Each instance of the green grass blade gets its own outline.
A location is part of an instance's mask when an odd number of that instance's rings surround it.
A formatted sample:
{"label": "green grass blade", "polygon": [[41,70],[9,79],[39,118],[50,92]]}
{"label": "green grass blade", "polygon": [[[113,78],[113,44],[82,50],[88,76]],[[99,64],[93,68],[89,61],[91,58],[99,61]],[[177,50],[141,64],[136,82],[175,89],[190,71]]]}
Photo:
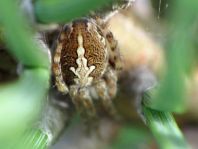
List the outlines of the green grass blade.
{"label": "green grass blade", "polygon": [[143,112],[144,119],[147,125],[152,132],[157,142],[160,147],[160,149],[188,149],[189,147],[180,130],[177,125],[177,124],[172,115],[170,112],[165,112],[157,110],[156,110],[146,107],[146,103],[147,105],[149,101],[152,101],[152,98],[156,96],[154,96],[155,90],[154,90],[144,93],[143,98],[142,112]]}
{"label": "green grass blade", "polygon": [[33,34],[28,27],[26,22],[23,18],[18,6],[17,1],[9,0],[2,0],[0,3],[0,22],[2,26],[2,30],[6,39],[7,46],[9,47],[8,49],[13,56],[20,62],[25,66],[23,71],[22,71],[18,80],[9,84],[5,84],[0,86],[0,136],[0,143],[9,144],[19,139],[21,134],[27,129],[31,127],[32,122],[37,118],[41,111],[42,106],[44,102],[49,85],[50,71],[50,63],[49,56],[46,49],[42,49],[37,45],[33,39]]}
{"label": "green grass blade", "polygon": [[110,2],[112,2],[112,0],[69,0],[36,0],[34,4],[35,6],[35,11],[36,17],[39,22],[47,23],[56,22],[60,22],[64,23],[76,18],[84,16],[90,12],[90,10],[94,10],[109,3]]}
{"label": "green grass blade", "polygon": [[138,148],[136,149],[144,148],[146,149],[148,145],[151,141],[152,137],[148,132],[148,130],[146,130],[140,126],[123,126],[119,131],[117,136],[113,142],[112,146],[107,148],[110,149],[125,149]]}
{"label": "green grass blade", "polygon": [[178,0],[173,3],[175,4],[171,13],[171,26],[168,39],[166,46],[166,57],[167,67],[165,76],[163,80],[161,81],[159,89],[149,106],[154,109],[159,110],[173,112],[181,112],[185,110],[187,91],[185,84],[185,76],[190,69],[192,65],[193,59],[193,54],[194,50],[192,46],[193,38],[192,40],[193,26],[194,26],[198,16],[197,12],[198,6],[198,1],[194,0],[184,1],[186,0]]}
{"label": "green grass blade", "polygon": [[44,49],[40,49],[36,43],[32,40],[33,35],[30,28],[27,25],[27,23],[22,16],[21,12],[20,11],[18,7],[17,9],[17,1],[9,0],[0,0],[0,25],[1,23],[3,29],[2,30],[6,39],[7,44],[9,48],[8,50],[23,64],[26,66],[33,67],[40,67],[49,68],[50,63],[49,62],[49,58],[47,53]]}
{"label": "green grass blade", "polygon": [[33,130],[26,132],[26,133],[22,138],[20,141],[21,142],[17,144],[17,148],[19,149],[21,148],[36,149],[46,149],[48,146],[48,137],[47,135],[42,133],[42,131],[38,130],[34,130],[33,128]]}
{"label": "green grass blade", "polygon": [[32,122],[38,115],[39,114],[43,104],[43,99],[45,99],[46,92],[48,88],[49,82],[49,76],[48,71],[41,69],[33,69],[31,70],[25,70],[20,79],[14,83],[2,86],[0,86],[0,133],[0,140],[2,140],[6,139],[11,140],[18,136],[19,133],[19,135],[24,132],[24,130],[30,127]]}
{"label": "green grass blade", "polygon": [[143,112],[148,126],[152,132],[157,142],[160,147],[160,149],[187,149],[189,148],[185,140],[176,123],[173,117],[170,113],[166,112],[162,112],[150,109],[150,108],[143,107]]}

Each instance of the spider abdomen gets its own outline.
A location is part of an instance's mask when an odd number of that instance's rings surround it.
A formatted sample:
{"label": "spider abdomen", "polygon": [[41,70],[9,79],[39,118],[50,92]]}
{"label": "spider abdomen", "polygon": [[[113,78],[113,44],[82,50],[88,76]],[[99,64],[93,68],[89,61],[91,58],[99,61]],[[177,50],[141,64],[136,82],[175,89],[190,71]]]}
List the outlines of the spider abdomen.
{"label": "spider abdomen", "polygon": [[[53,68],[55,73],[61,73],[63,79],[67,85],[78,84],[82,86],[86,86],[91,84],[94,79],[100,78],[103,74],[106,68],[108,61],[108,56],[105,37],[102,33],[101,29],[92,21],[87,19],[80,19],[73,22],[69,25],[65,25],[63,29],[60,34],[58,42],[56,47],[56,51],[54,59],[54,66]],[[58,70],[55,69],[60,69]]]}

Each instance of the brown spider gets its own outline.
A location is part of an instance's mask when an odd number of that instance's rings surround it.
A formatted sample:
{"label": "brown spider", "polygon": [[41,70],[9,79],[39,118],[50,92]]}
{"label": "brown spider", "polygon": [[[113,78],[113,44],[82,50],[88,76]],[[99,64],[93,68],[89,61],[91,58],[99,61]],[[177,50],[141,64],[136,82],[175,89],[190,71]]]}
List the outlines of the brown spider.
{"label": "brown spider", "polygon": [[97,19],[89,18],[82,18],[65,25],[60,33],[57,41],[53,64],[53,70],[55,77],[56,81],[56,85],[59,91],[65,94],[69,93],[73,103],[80,112],[84,112],[90,116],[96,116],[96,112],[93,100],[95,98],[99,98],[102,104],[107,111],[111,114],[115,113],[112,103],[112,98],[116,95],[117,89],[117,75],[118,71],[121,67],[121,59],[119,50],[117,42],[114,38],[112,33],[107,29],[107,23],[102,22],[102,19],[96,18]]}

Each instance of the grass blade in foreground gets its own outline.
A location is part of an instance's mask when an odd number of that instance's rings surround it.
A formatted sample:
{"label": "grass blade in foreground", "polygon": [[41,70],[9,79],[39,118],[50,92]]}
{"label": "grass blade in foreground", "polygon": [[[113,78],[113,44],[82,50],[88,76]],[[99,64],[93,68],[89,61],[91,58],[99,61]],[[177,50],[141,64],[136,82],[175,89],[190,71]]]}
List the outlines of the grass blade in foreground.
{"label": "grass blade in foreground", "polygon": [[48,145],[48,139],[47,135],[43,133],[39,130],[32,129],[31,131],[27,131],[25,135],[21,138],[20,142],[17,142],[17,149],[25,148],[30,149],[46,149]]}
{"label": "grass blade in foreground", "polygon": [[161,112],[144,107],[143,110],[146,120],[148,126],[152,132],[157,141],[159,146],[160,146],[160,149],[187,149],[189,148],[185,140],[176,123],[173,117],[170,113],[166,112]]}
{"label": "grass blade in foreground", "polygon": [[24,65],[30,67],[41,67],[47,69],[45,70],[49,69],[50,65],[48,54],[46,50],[44,49],[39,48],[37,44],[33,39],[33,34],[27,24],[27,23],[22,16],[22,12],[19,10],[19,6],[17,9],[17,1],[9,0],[0,0],[0,25],[1,23],[3,29],[2,30],[6,39],[7,46],[9,47],[8,49],[15,58]]}
{"label": "grass blade in foreground", "polygon": [[49,56],[47,50],[39,48],[39,46],[35,43],[33,39],[33,35],[30,31],[25,21],[20,13],[18,6],[17,1],[9,0],[0,0],[0,20],[9,50],[12,55],[17,58],[17,60],[25,66],[29,66],[24,68],[23,72],[21,72],[19,80],[11,84],[5,85],[0,85],[0,131],[0,143],[4,143],[6,148],[7,144],[11,145],[12,142],[16,142],[24,131],[31,126],[32,123],[38,115],[42,107],[46,94],[49,84],[50,71],[49,68],[50,67]]}
{"label": "grass blade in foreground", "polygon": [[90,10],[95,10],[95,9],[105,5],[113,1],[111,0],[102,0],[98,1],[94,0],[36,0],[34,4],[35,4],[35,13],[36,17],[39,22],[47,23],[54,22],[65,22],[70,21],[70,20],[75,18],[84,16],[90,12]]}
{"label": "grass blade in foreground", "polygon": [[193,59],[193,40],[192,36],[194,27],[198,17],[197,13],[198,5],[198,0],[177,0],[173,2],[174,6],[172,10],[171,19],[171,28],[169,34],[166,51],[166,56],[167,68],[164,80],[159,84],[161,85],[156,95],[148,106],[153,109],[171,112],[181,112],[185,110],[187,90],[185,85],[185,76],[189,70],[192,65]]}
{"label": "grass blade in foreground", "polygon": [[96,11],[98,15],[104,14],[104,16],[108,15],[111,11],[111,10],[116,8],[120,8],[124,6],[128,6],[128,4],[133,2],[135,0],[97,0],[99,1],[93,0],[35,0],[34,5],[35,17],[38,22],[43,23],[65,23],[72,20],[80,17],[84,17],[92,11],[94,10],[94,13],[96,9]]}
{"label": "grass blade in foreground", "polygon": [[45,98],[46,89],[48,88],[48,84],[49,76],[47,71],[42,69],[35,69],[31,70],[25,70],[20,79],[16,82],[12,84],[1,86],[0,87],[0,122],[1,120],[0,127],[0,141],[5,140],[15,140],[15,137],[18,137],[28,126],[29,128],[32,121],[33,120],[34,120],[39,113],[41,109],[43,103],[43,99]]}
{"label": "grass blade in foreground", "polygon": [[187,143],[183,136],[174,119],[171,113],[169,112],[165,112],[159,111],[146,107],[146,105],[145,104],[151,100],[152,100],[153,91],[156,91],[152,89],[151,91],[146,92],[143,96],[143,103],[142,108],[145,121],[148,127],[149,127],[158,143],[158,144],[160,147],[160,149],[187,149],[189,148]]}

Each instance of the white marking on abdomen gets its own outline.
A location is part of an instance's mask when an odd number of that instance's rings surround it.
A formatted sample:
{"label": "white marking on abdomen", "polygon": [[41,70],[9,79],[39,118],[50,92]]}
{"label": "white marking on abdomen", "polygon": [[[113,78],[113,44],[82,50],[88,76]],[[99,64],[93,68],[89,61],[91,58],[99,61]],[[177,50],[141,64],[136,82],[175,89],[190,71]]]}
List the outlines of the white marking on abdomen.
{"label": "white marking on abdomen", "polygon": [[83,38],[81,34],[79,34],[78,37],[78,47],[77,51],[78,59],[77,57],[76,62],[78,66],[76,69],[74,67],[70,67],[70,70],[79,78],[75,78],[74,80],[76,84],[81,84],[79,85],[85,86],[90,85],[93,79],[92,77],[89,77],[90,73],[95,69],[95,66],[93,65],[89,67],[88,68],[87,61],[87,60],[84,55],[85,55],[85,50],[83,46]]}

